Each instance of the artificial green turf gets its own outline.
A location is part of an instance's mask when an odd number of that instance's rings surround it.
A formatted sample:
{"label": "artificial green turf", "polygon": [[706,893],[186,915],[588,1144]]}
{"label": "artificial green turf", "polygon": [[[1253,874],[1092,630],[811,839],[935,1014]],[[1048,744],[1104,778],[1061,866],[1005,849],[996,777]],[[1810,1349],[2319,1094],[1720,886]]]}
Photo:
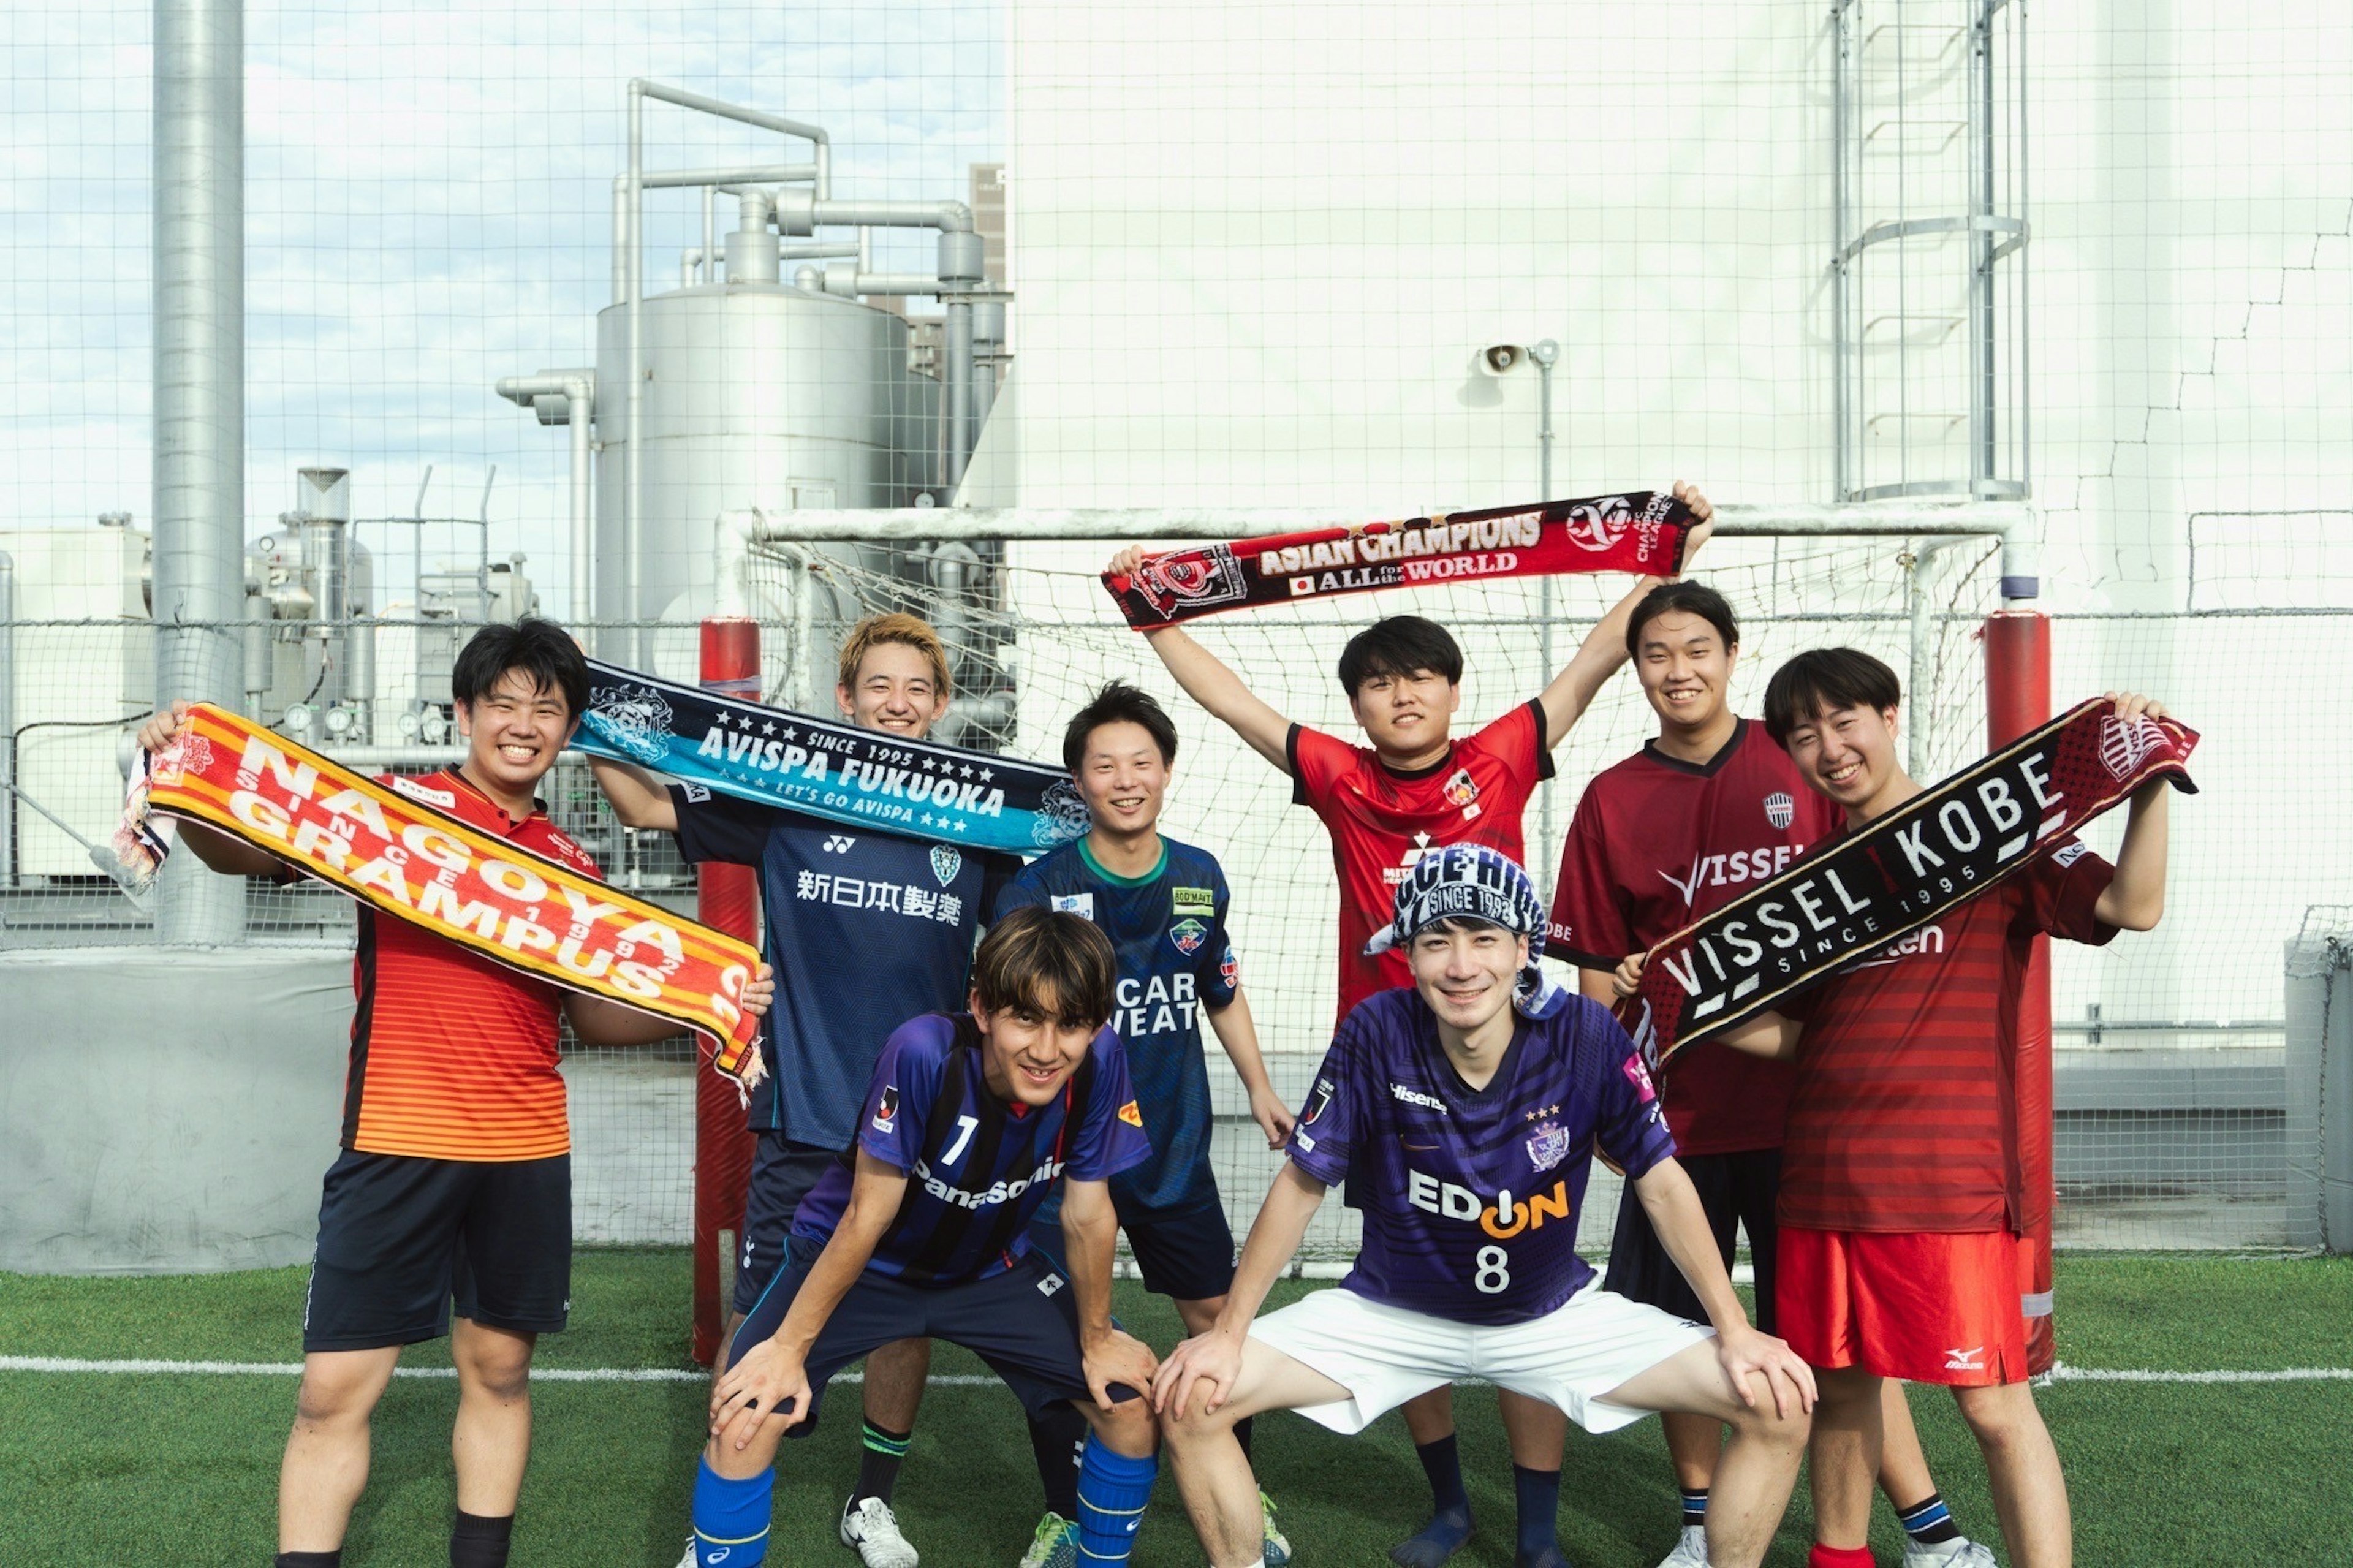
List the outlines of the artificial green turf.
{"label": "artificial green turf", "polygon": [[[288,1377],[0,1373],[0,1563],[134,1562],[261,1565],[270,1559],[276,1463],[292,1405]],[[2343,1479],[2353,1393],[2343,1382],[2211,1386],[2063,1384],[2039,1395],[2068,1465],[2083,1564],[2353,1560],[2353,1487]],[[2177,1370],[2353,1365],[2353,1260],[2100,1257],[2060,1260],[2061,1356],[2072,1365]],[[536,1388],[536,1443],[513,1559],[517,1566],[673,1565],[680,1552],[704,1396],[695,1384],[549,1384]],[[294,1362],[303,1270],[150,1279],[0,1279],[0,1354]],[[904,1527],[935,1568],[1014,1562],[1040,1508],[1027,1439],[1009,1395],[994,1386],[932,1391],[898,1497]],[[1283,1415],[1261,1422],[1257,1459],[1303,1563],[1380,1563],[1387,1545],[1419,1524],[1427,1495],[1409,1444],[1394,1416],[1351,1440]],[[376,1417],[374,1474],[346,1545],[350,1568],[441,1563],[451,1497],[447,1450],[453,1384],[396,1381]],[[1650,1568],[1672,1540],[1674,1492],[1653,1422],[1603,1439],[1572,1432],[1559,1527],[1565,1545],[1585,1568]],[[543,1342],[545,1366],[676,1366],[683,1363],[684,1253],[591,1251],[575,1264],[574,1328]],[[853,1400],[837,1395],[818,1436],[786,1448],[770,1563],[852,1563],[832,1540],[834,1515],[857,1468]],[[1457,1561],[1469,1568],[1504,1568],[1511,1561],[1510,1466],[1487,1390],[1460,1393],[1465,1468],[1483,1533]],[[1941,1391],[1914,1390],[1914,1404],[1934,1470],[1966,1529],[1996,1535],[1974,1447]],[[1201,1562],[1166,1481],[1137,1542],[1143,1568]],[[1165,1349],[1177,1328],[1165,1303],[1122,1284],[1118,1309],[1133,1329]],[[1770,1562],[1802,1565],[1809,1527],[1802,1487]],[[971,1359],[944,1349],[935,1372],[975,1373]],[[1883,1507],[1878,1545],[1891,1563],[1899,1542]],[[447,1364],[440,1346],[422,1346],[407,1364]]]}

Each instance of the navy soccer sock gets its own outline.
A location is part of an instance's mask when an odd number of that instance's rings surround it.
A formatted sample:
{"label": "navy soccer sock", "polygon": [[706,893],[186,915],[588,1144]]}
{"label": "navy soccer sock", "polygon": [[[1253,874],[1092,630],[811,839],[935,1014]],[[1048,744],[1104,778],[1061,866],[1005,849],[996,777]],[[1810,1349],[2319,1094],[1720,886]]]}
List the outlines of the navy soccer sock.
{"label": "navy soccer sock", "polygon": [[1156,1457],[1133,1458],[1114,1453],[1096,1436],[1088,1436],[1080,1465],[1077,1507],[1081,1563],[1127,1563],[1138,1524],[1150,1497],[1157,1473]]}
{"label": "navy soccer sock", "polygon": [[1456,1436],[1451,1435],[1416,1448],[1432,1492],[1434,1515],[1419,1532],[1391,1549],[1389,1557],[1403,1568],[1436,1568],[1469,1541],[1472,1529],[1469,1502],[1462,1480]]}
{"label": "navy soccer sock", "polygon": [[719,1476],[705,1458],[700,1461],[691,1506],[697,1568],[757,1568],[767,1549],[775,1476],[772,1467],[747,1479],[731,1479]]}
{"label": "navy soccer sock", "polygon": [[1074,1522],[1078,1515],[1079,1458],[1088,1435],[1085,1419],[1066,1401],[1049,1406],[1044,1415],[1029,1419],[1029,1429],[1048,1510]]}
{"label": "navy soccer sock", "polygon": [[1923,1545],[1942,1543],[1959,1538],[1960,1532],[1940,1494],[1933,1491],[1926,1499],[1907,1508],[1898,1510],[1899,1522],[1911,1540]]}
{"label": "navy soccer sock", "polygon": [[891,1501],[896,1479],[911,1444],[911,1433],[893,1433],[869,1421],[863,1423],[860,1474],[850,1500],[853,1503],[867,1497],[878,1498],[887,1504]]}
{"label": "navy soccer sock", "polygon": [[1560,1484],[1560,1471],[1533,1469],[1515,1463],[1513,1467],[1517,1513],[1516,1568],[1538,1568],[1539,1564],[1566,1563],[1557,1545],[1556,1526]]}
{"label": "navy soccer sock", "polygon": [[284,1552],[277,1553],[274,1558],[274,1568],[342,1568],[342,1549],[339,1547],[326,1552]]}
{"label": "navy soccer sock", "polygon": [[448,1559],[451,1568],[507,1568],[514,1516],[479,1516],[460,1510],[456,1514],[448,1548]]}
{"label": "navy soccer sock", "polygon": [[1242,1450],[1246,1459],[1251,1458],[1251,1444],[1254,1426],[1254,1417],[1245,1417],[1236,1423],[1233,1428],[1233,1434]]}
{"label": "navy soccer sock", "polygon": [[1684,1528],[1704,1528],[1709,1493],[1707,1488],[1681,1489],[1682,1523]]}

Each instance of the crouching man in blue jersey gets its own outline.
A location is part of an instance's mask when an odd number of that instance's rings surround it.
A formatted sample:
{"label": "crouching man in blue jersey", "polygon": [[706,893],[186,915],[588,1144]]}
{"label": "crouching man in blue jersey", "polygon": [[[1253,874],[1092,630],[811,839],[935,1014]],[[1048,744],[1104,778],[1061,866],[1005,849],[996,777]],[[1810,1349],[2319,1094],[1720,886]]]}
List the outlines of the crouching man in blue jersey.
{"label": "crouching man in blue jersey", "polygon": [[[1691,1411],[1732,1426],[1707,1505],[1706,1540],[1714,1568],[1756,1568],[1781,1518],[1799,1465],[1815,1392],[1810,1370],[1783,1342],[1752,1329],[1732,1288],[1694,1188],[1678,1165],[1647,1071],[1621,1027],[1598,1003],[1546,987],[1537,965],[1546,916],[1524,868],[1493,849],[1462,843],[1421,858],[1398,889],[1394,922],[1374,943],[1405,949],[1416,984],[1370,996],[1343,1021],[1303,1109],[1288,1155],[1250,1232],[1219,1323],[1181,1345],[1160,1368],[1154,1393],[1186,1505],[1214,1568],[1243,1568],[1260,1559],[1259,1490],[1231,1427],[1256,1412],[1287,1407],[1345,1434],[1423,1392],[1474,1375],[1553,1405],[1591,1432],[1611,1431],[1654,1411]],[[1589,1162],[1596,1148],[1626,1173],[1663,1245],[1706,1310],[1712,1330],[1603,1290],[1573,1248]],[[1329,1186],[1349,1178],[1362,1203],[1363,1247],[1343,1284],[1252,1321]],[[1514,1468],[1520,1491],[1518,1568],[1567,1564],[1551,1530],[1559,1476]]]}
{"label": "crouching man in blue jersey", "polygon": [[[833,1373],[881,1346],[912,1338],[942,1340],[969,1348],[1006,1382],[1033,1418],[1057,1402],[1075,1405],[1092,1429],[1080,1466],[1077,1508],[1081,1553],[1090,1562],[1124,1563],[1155,1480],[1155,1417],[1145,1397],[1156,1366],[1151,1351],[1112,1325],[1109,1303],[1116,1222],[1107,1182],[1150,1155],[1120,1040],[1105,1025],[1114,1005],[1115,958],[1108,939],[1082,916],[1031,908],[1012,912],[990,931],[975,955],[969,1014],[919,1016],[889,1037],[868,1089],[852,1156],[823,1175],[795,1213],[785,1264],[744,1320],[712,1398],[711,1438],[700,1465],[693,1500],[694,1539],[679,1568],[754,1568],[765,1555],[776,1449],[782,1437],[811,1432],[825,1385]],[[1060,1192],[1067,1277],[1031,1252],[1027,1227],[1051,1192]]]}

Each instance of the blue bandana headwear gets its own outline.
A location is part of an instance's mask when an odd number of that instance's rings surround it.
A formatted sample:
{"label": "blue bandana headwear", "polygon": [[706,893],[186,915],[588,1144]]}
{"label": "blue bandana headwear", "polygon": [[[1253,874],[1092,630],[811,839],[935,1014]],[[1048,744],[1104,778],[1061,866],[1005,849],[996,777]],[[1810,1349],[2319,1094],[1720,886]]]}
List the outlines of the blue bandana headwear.
{"label": "blue bandana headwear", "polygon": [[1496,926],[1529,940],[1528,957],[1515,985],[1515,1005],[1531,1013],[1544,1002],[1547,986],[1539,963],[1546,935],[1546,911],[1527,871],[1504,853],[1481,844],[1459,843],[1421,856],[1397,889],[1393,922],[1376,932],[1365,950],[1368,955],[1407,947],[1420,931],[1445,920],[1469,920]]}

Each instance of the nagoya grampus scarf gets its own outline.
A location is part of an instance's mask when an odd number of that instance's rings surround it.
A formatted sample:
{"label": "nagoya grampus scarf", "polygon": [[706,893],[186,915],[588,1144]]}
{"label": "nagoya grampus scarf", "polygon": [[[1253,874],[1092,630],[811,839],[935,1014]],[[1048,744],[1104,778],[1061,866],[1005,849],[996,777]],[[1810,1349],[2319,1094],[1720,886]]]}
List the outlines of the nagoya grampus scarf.
{"label": "nagoya grampus scarf", "polygon": [[1132,576],[1103,574],[1103,582],[1134,628],[1152,629],[1212,613],[1374,590],[1481,579],[1605,572],[1668,575],[1680,569],[1686,536],[1696,522],[1688,508],[1667,493],[1646,491],[1363,524],[1181,549],[1145,557]]}
{"label": "nagoya grampus scarf", "polygon": [[1825,980],[1847,963],[1929,923],[2015,875],[2155,776],[2194,794],[2184,765],[2200,737],[2172,719],[2120,721],[2108,699],[2088,700],[1853,832],[1833,840],[1769,881],[1650,949],[1641,993],[1620,1006],[1620,1015],[1654,1065],[1685,1044],[1737,1026]]}
{"label": "nagoya grampus scarf", "polygon": [[1067,772],[999,756],[877,731],[681,686],[592,659],[590,703],[572,745],[590,754],[652,768],[688,786],[910,837],[1030,856],[1085,835],[1090,816]]}
{"label": "nagoya grampus scarf", "polygon": [[753,946],[611,888],[586,874],[478,829],[221,709],[193,706],[177,738],[145,762],[143,779],[134,782],[119,845],[132,847],[133,867],[160,862],[167,845],[145,811],[200,822],[257,847],[372,907],[526,974],[576,993],[622,1003],[714,1037],[716,1067],[748,1088],[761,1074],[757,1022],[736,1005],[760,960]]}

